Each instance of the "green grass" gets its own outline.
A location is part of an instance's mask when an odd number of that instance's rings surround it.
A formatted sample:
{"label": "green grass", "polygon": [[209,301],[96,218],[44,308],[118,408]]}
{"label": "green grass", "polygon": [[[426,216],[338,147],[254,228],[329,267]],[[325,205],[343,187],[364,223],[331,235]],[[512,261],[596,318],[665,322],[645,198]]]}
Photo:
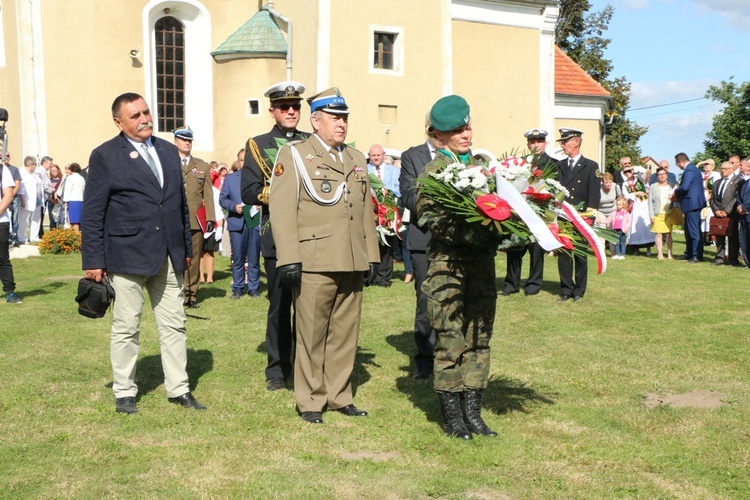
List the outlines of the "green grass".
{"label": "green grass", "polygon": [[[396,280],[391,289],[366,289],[359,352],[354,374],[355,404],[371,413],[368,418],[356,419],[325,412],[323,426],[306,425],[296,414],[293,391],[267,392],[264,379],[266,298],[231,301],[227,258],[217,258],[216,282],[199,291],[200,307],[188,319],[189,369],[192,390],[209,411],[193,412],[168,404],[163,386],[158,344],[151,309],[144,314],[139,365],[139,413],[131,417],[115,413],[109,359],[109,319],[91,320],[78,315],[73,299],[81,272],[79,256],[48,256],[12,261],[23,305],[0,304],[0,363],[4,374],[0,391],[0,497],[95,497],[468,498],[750,498],[750,372],[747,330],[750,312],[743,302],[750,271],[641,257],[612,262],[606,275],[589,275],[589,290],[583,302],[556,302],[559,288],[555,258],[545,258],[545,284],[541,295],[500,297],[492,349],[491,381],[485,397],[485,418],[500,437],[462,442],[445,437],[440,430],[439,407],[430,382],[412,381],[414,289]],[[726,405],[717,409],[644,408],[646,393],[679,393],[710,389],[726,395]],[[505,257],[497,258],[498,284],[505,276]]]}

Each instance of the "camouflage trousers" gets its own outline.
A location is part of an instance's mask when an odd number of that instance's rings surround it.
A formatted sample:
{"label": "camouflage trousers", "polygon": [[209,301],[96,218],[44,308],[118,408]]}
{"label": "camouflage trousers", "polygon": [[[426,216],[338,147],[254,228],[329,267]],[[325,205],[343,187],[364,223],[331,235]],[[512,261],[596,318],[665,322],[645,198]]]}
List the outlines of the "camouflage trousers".
{"label": "camouflage trousers", "polygon": [[441,392],[462,392],[468,389],[486,389],[490,362],[490,341],[494,321],[497,297],[494,260],[491,256],[474,260],[434,260],[430,262],[427,277],[422,288],[428,298],[428,316],[436,335],[434,370],[434,389]]}

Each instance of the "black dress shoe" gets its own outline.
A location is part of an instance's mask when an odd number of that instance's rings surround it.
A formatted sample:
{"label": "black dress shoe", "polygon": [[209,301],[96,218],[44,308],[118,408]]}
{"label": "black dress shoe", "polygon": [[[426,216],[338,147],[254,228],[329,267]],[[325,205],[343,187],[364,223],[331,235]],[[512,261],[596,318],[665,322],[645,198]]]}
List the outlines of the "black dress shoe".
{"label": "black dress shoe", "polygon": [[135,399],[135,397],[124,397],[122,398],[116,398],[116,412],[128,414],[133,414],[137,413],[137,409]]}
{"label": "black dress shoe", "polygon": [[572,297],[568,295],[561,295],[559,299],[558,300],[562,302],[569,300]]}
{"label": "black dress shoe", "polygon": [[304,421],[309,423],[316,424],[323,424],[322,416],[321,412],[308,411],[310,412],[301,412],[301,416]]}
{"label": "black dress shoe", "polygon": [[431,374],[431,370],[430,370],[426,368],[418,368],[412,375],[412,379],[417,380],[425,380],[429,378]]}
{"label": "black dress shoe", "polygon": [[694,258],[687,261],[689,262],[687,263],[692,264],[700,262],[697,258]]}
{"label": "black dress shoe", "polygon": [[539,294],[539,290],[533,291],[526,291],[525,289],[524,294],[527,296],[531,296]]}
{"label": "black dress shoe", "polygon": [[184,407],[197,410],[206,410],[206,407],[198,402],[193,396],[190,391],[180,396],[167,399],[171,403],[179,404]]}
{"label": "black dress shoe", "polygon": [[512,291],[505,290],[500,293],[501,296],[510,296],[510,295],[518,293],[518,290]]}
{"label": "black dress shoe", "polygon": [[344,407],[335,410],[347,416],[356,417],[363,417],[369,414],[365,411],[357,409],[353,404],[351,404]]}
{"label": "black dress shoe", "polygon": [[583,299],[583,296],[574,296],[573,299],[574,302],[577,302]]}
{"label": "black dress shoe", "polygon": [[184,304],[184,307],[189,308],[197,309],[199,306],[196,301],[191,301]]}
{"label": "black dress shoe", "polygon": [[284,389],[286,388],[286,386],[283,378],[272,378],[267,381],[267,389],[270,391],[274,391]]}

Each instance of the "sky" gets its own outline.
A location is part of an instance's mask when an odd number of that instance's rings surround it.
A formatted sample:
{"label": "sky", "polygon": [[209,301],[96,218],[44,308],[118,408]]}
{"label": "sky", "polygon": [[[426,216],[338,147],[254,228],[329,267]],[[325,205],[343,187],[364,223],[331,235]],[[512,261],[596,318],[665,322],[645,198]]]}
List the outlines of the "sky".
{"label": "sky", "polygon": [[[592,6],[589,13],[603,10],[608,5],[614,6],[614,15],[604,36],[612,40],[604,56],[613,62],[611,77],[624,77],[632,84],[630,106],[627,117],[650,130],[638,141],[644,156],[651,156],[657,161],[667,158],[672,164],[675,153],[684,152],[690,156],[703,151],[706,134],[712,127],[712,117],[722,111],[722,104],[704,98],[708,88],[732,77],[735,83],[750,82],[750,0],[589,0]],[[750,152],[737,152],[746,156]]]}

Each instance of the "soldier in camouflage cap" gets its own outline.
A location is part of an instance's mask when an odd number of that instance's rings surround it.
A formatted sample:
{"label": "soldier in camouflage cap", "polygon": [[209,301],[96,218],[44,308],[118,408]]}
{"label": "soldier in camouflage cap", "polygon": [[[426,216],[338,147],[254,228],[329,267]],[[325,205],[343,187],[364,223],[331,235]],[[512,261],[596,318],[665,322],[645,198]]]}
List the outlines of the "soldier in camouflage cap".
{"label": "soldier in camouflage cap", "polygon": [[[497,237],[481,224],[470,224],[443,209],[431,197],[418,193],[417,204],[420,226],[430,229],[432,236],[427,249],[429,268],[422,289],[428,298],[428,317],[437,337],[435,349],[434,374],[434,387],[439,397],[444,418],[444,430],[449,436],[472,440],[472,433],[493,436],[498,434],[487,427],[481,416],[482,391],[487,387],[490,358],[490,342],[496,307],[495,258]],[[470,151],[472,132],[468,103],[461,96],[451,95],[438,100],[431,110],[430,118],[438,138],[443,147],[437,151],[434,160],[425,166],[420,178],[442,171],[448,165],[458,162],[468,165],[475,163]]]}

